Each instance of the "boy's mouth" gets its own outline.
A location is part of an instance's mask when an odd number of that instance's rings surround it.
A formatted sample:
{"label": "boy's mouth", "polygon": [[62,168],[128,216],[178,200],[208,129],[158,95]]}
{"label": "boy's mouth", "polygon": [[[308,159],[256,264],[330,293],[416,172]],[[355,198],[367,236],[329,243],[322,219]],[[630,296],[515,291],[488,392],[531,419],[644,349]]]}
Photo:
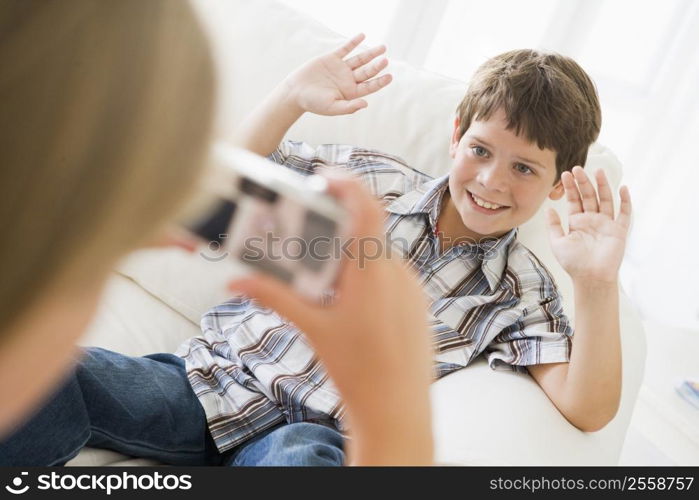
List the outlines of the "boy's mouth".
{"label": "boy's mouth", "polygon": [[509,208],[509,206],[501,205],[490,202],[479,197],[470,191],[466,190],[469,199],[473,208],[482,213],[495,214],[503,211]]}

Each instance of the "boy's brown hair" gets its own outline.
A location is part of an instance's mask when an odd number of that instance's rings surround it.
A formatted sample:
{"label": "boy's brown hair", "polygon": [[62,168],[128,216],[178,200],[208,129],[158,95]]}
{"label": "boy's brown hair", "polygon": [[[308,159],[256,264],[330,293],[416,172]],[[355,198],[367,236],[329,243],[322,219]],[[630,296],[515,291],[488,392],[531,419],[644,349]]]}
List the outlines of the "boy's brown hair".
{"label": "boy's brown hair", "polygon": [[514,50],[496,56],[488,60],[477,69],[457,110],[460,121],[459,137],[463,135],[475,119],[486,120],[501,107],[508,119],[508,129],[536,144],[541,148],[556,150],[556,182],[562,173],[576,165],[585,166],[588,148],[598,137],[601,125],[601,110],[595,86],[583,69],[573,59],[554,53],[545,53],[533,50]]}

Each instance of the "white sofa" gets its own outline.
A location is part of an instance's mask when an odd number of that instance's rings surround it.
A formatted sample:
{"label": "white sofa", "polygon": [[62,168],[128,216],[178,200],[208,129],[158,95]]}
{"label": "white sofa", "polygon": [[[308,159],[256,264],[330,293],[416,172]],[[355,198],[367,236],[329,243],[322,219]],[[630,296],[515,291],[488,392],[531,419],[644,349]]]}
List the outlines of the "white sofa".
{"label": "white sofa", "polygon": [[[612,465],[617,463],[642,379],[645,356],[645,338],[636,314],[622,295],[623,393],[619,413],[607,427],[596,433],[582,433],[565,420],[530,376],[491,370],[483,360],[435,382],[432,392],[437,461],[444,464],[562,465]],[[220,265],[177,250],[141,251],[128,258],[114,276],[103,299],[100,312],[83,344],[101,346],[131,355],[174,351],[183,339],[199,334],[199,315],[226,297],[223,285],[227,276]],[[229,140],[241,118],[292,69],[311,57],[337,46],[344,39],[315,21],[271,0],[239,1],[196,0],[195,5],[210,33],[219,71],[220,89],[218,137]],[[449,165],[448,140],[455,109],[465,89],[465,83],[415,69],[393,60],[388,68],[394,75],[394,82],[382,92],[369,98],[369,108],[352,116],[337,118],[306,116],[288,133],[289,138],[315,143],[350,143],[380,149],[406,158],[414,167],[434,175],[445,172]],[[566,309],[573,317],[571,283],[551,254],[541,213],[520,230],[522,241],[539,255],[553,273],[565,297]],[[70,465],[147,464],[151,461],[129,458],[104,450],[84,449]],[[617,159],[606,149],[596,144],[590,151],[588,169],[604,168],[616,186],[622,173]]]}

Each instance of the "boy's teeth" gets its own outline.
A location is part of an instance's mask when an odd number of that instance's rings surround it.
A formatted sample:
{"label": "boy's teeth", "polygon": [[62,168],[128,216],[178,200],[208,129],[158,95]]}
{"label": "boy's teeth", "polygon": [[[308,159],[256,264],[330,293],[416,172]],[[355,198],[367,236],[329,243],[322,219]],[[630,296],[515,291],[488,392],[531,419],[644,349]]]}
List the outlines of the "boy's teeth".
{"label": "boy's teeth", "polygon": [[492,203],[483,200],[479,198],[474,194],[470,193],[476,204],[482,207],[489,209],[497,209],[501,207],[501,205],[492,204]]}

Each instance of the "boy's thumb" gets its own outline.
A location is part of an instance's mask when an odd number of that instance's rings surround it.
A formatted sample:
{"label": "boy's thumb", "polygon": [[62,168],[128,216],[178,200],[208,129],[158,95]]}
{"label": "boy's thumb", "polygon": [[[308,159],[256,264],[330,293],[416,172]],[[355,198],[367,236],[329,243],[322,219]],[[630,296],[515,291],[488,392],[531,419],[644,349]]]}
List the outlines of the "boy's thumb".
{"label": "boy's thumb", "polygon": [[331,107],[331,113],[336,115],[351,114],[359,110],[367,107],[368,103],[363,99],[355,99],[350,101],[338,101],[334,103]]}
{"label": "boy's thumb", "polygon": [[561,223],[560,217],[556,210],[550,207],[546,212],[546,217],[550,235],[553,238],[559,238],[565,236]]}
{"label": "boy's thumb", "polygon": [[352,111],[350,112],[354,112],[367,107],[368,105],[367,101],[363,99],[356,99],[352,101],[350,101],[349,105]]}

